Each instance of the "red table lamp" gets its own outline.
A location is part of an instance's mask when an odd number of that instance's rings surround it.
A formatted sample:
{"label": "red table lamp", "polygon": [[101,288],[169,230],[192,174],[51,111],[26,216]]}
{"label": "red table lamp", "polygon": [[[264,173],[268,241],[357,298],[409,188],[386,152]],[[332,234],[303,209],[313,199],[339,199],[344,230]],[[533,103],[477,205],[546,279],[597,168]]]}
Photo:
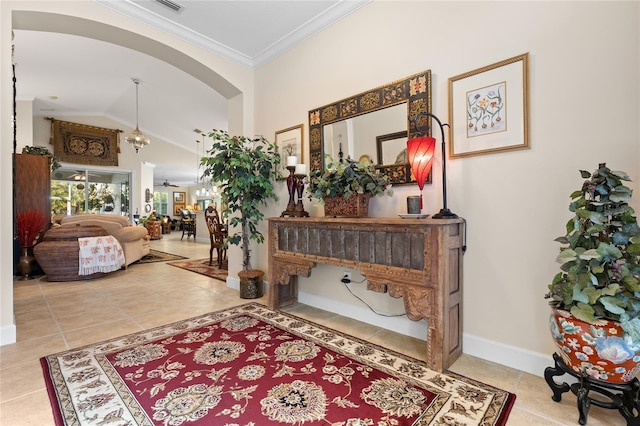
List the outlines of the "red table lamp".
{"label": "red table lamp", "polygon": [[[431,170],[435,147],[436,139],[428,136],[420,136],[407,141],[407,152],[411,170],[420,189],[420,207],[422,210],[422,191],[428,175]],[[443,203],[443,208],[436,214],[431,218],[440,219],[446,219],[457,218],[458,216],[450,211],[447,207],[446,174],[446,158],[445,145],[444,126],[449,126],[448,124],[444,124],[434,115],[428,112],[421,112],[416,116],[414,120],[416,131],[418,131],[418,117],[423,116],[430,117],[438,123],[441,131],[442,145]]]}
{"label": "red table lamp", "polygon": [[408,141],[407,142],[407,153],[412,173],[420,190],[420,211],[423,207],[423,202],[422,191],[427,178],[431,171],[436,142],[435,138],[425,136],[423,137],[417,137]]}

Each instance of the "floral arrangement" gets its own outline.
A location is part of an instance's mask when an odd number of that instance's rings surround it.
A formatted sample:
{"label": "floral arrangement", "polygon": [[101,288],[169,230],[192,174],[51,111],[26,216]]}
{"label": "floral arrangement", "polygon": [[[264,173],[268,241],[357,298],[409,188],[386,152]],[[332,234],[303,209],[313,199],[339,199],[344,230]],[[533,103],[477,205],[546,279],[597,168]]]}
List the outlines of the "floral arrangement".
{"label": "floral arrangement", "polygon": [[26,247],[33,246],[36,242],[40,234],[48,223],[48,220],[42,212],[38,210],[31,209],[17,213],[17,224],[19,241],[20,247]]}
{"label": "floral arrangement", "polygon": [[324,197],[332,197],[343,196],[346,200],[355,194],[360,194],[369,193],[373,196],[386,194],[390,196],[392,193],[390,190],[391,184],[388,176],[381,174],[370,161],[365,161],[356,162],[350,159],[341,162],[328,158],[326,162],[326,166],[324,170],[313,170],[310,175],[310,180],[306,190],[312,195],[320,201]]}

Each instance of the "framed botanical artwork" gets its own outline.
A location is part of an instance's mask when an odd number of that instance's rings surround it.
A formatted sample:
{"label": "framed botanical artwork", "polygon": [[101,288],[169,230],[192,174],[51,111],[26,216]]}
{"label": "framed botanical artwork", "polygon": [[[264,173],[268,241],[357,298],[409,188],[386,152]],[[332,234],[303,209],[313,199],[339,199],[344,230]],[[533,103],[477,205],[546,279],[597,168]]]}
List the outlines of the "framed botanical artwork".
{"label": "framed botanical artwork", "polygon": [[174,204],[174,216],[180,216],[181,214],[181,209],[183,209],[185,208],[185,204]]}
{"label": "framed botanical artwork", "polygon": [[185,202],[185,192],[173,192],[173,200],[174,204],[184,204]]}
{"label": "framed botanical artwork", "polygon": [[490,65],[449,78],[449,121],[451,140],[449,147],[450,157],[455,158],[529,148],[528,129],[528,52]]}
{"label": "framed botanical artwork", "polygon": [[288,156],[289,157],[295,156],[297,164],[303,164],[304,162],[303,124],[298,125],[275,132],[275,143],[281,158],[281,163],[277,172],[278,179],[286,179],[289,175],[289,171],[286,169]]}

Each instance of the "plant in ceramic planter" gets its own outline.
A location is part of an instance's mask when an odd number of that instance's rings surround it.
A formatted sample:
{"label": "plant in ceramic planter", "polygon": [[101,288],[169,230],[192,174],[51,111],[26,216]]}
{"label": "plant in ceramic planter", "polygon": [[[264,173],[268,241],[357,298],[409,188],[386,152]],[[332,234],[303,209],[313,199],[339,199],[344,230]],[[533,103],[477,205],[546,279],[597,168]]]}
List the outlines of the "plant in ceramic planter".
{"label": "plant in ceramic planter", "polygon": [[[584,180],[581,189],[572,192],[569,208],[575,215],[566,224],[566,235],[555,240],[567,246],[562,247],[557,258],[561,270],[554,278],[546,295],[552,308],[563,311],[552,320],[552,331],[566,361],[567,354],[575,355],[581,362],[581,369],[591,369],[589,374],[597,375],[601,379],[607,379],[609,374],[600,372],[598,367],[589,362],[591,353],[596,353],[616,366],[622,372],[619,366],[627,360],[640,361],[640,318],[640,230],[634,210],[628,203],[631,199],[632,192],[622,181],[631,181],[625,172],[611,170],[601,163],[595,172],[579,171]],[[607,321],[619,322],[621,330],[618,336],[605,336]],[[578,332],[568,313],[576,319],[588,323],[588,332]],[[560,337],[563,331],[572,331],[572,337]]]}
{"label": "plant in ceramic planter", "polygon": [[206,157],[202,158],[201,163],[204,167],[203,176],[221,183],[219,187],[222,197],[222,202],[229,207],[222,212],[223,220],[231,216],[229,224],[231,228],[240,227],[240,231],[230,235],[225,242],[241,246],[243,255],[243,271],[247,272],[252,271],[250,252],[250,239],[262,244],[265,238],[256,226],[265,218],[259,207],[267,205],[267,201],[279,199],[274,189],[277,167],[281,162],[276,145],[261,137],[251,139],[243,136],[230,136],[228,132],[214,129],[208,136],[213,139],[213,144]]}
{"label": "plant in ceramic planter", "polygon": [[313,170],[310,175],[309,184],[307,188],[308,193],[318,199],[318,204],[323,205],[331,198],[341,197],[347,200],[357,195],[380,196],[386,194],[392,196],[391,185],[388,176],[381,174],[371,162],[367,161],[356,162],[349,159],[341,162],[327,157],[325,170]]}

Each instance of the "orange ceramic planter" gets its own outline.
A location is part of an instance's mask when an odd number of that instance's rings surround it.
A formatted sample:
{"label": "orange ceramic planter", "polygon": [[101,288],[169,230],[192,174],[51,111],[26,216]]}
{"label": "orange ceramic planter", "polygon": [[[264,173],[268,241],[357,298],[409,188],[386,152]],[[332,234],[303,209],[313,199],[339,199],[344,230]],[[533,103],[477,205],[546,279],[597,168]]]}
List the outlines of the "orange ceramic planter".
{"label": "orange ceramic planter", "polygon": [[613,383],[626,383],[632,381],[640,369],[640,347],[624,337],[624,333],[618,322],[605,320],[599,320],[593,324],[587,323],[576,318],[567,311],[553,308],[550,318],[550,327],[552,336],[566,365],[579,374],[586,373],[590,378]]}

